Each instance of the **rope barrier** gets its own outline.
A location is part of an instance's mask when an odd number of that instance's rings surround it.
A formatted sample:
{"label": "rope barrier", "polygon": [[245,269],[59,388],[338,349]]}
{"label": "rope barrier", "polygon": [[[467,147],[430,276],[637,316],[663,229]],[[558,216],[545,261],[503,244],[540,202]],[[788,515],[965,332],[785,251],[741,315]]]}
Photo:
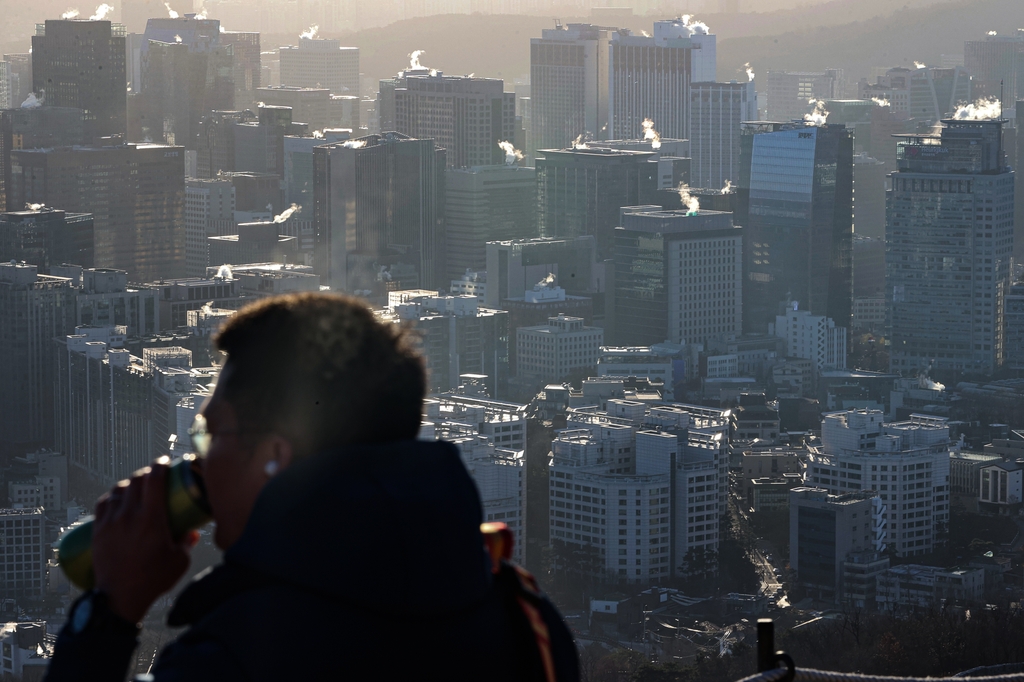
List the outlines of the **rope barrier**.
{"label": "rope barrier", "polygon": [[[794,682],[934,682],[941,680],[963,679],[959,676],[969,677],[964,672],[952,677],[909,677],[868,675],[857,673],[844,673],[803,668],[796,668],[794,676]],[[788,670],[784,668],[777,668],[747,677],[738,682],[781,682],[788,674]],[[1024,682],[1024,672],[1014,672],[1016,673],[979,676],[968,675],[972,682]],[[965,671],[969,673],[974,671]]]}

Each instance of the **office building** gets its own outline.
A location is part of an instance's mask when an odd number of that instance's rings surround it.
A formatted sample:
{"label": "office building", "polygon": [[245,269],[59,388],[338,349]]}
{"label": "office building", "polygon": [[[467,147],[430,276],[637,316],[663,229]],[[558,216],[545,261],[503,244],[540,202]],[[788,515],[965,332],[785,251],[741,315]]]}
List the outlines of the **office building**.
{"label": "office building", "polygon": [[74,291],[72,327],[84,326],[103,327],[115,326],[124,327],[129,337],[151,336],[164,329],[159,325],[158,296],[156,290],[128,285],[127,274],[123,271],[108,269],[84,268],[72,264],[52,268],[51,275],[69,278]]}
{"label": "office building", "polygon": [[32,61],[30,53],[12,53],[3,55],[3,60],[7,65],[11,106],[18,107],[27,100],[32,90]]}
{"label": "office building", "polygon": [[[0,596],[5,599],[42,599],[47,593],[47,561],[51,546],[47,532],[44,510],[41,506],[16,509],[0,509],[0,527],[8,541],[3,546],[0,567],[0,578],[3,586],[0,590]],[[18,662],[24,665],[25,652],[18,649]],[[3,642],[4,650],[12,651],[12,642]],[[45,624],[39,624],[41,630],[40,637],[45,631]],[[12,654],[10,663],[12,669],[14,656]]]}
{"label": "office building", "polygon": [[768,70],[763,79],[765,102],[758,104],[766,108],[766,115],[763,120],[778,122],[788,122],[794,119],[801,119],[813,109],[808,100],[824,100],[841,98],[845,87],[841,69],[828,69],[822,72],[790,72]]}
{"label": "office building", "polygon": [[800,310],[798,302],[793,302],[792,306],[786,309],[784,314],[777,316],[771,332],[786,341],[786,356],[813,360],[817,369],[846,369],[848,329],[835,326],[834,321],[821,315],[814,315],[805,310]]}
{"label": "office building", "polygon": [[[565,568],[610,583],[647,584],[686,576],[690,566],[699,563],[707,552],[717,551],[721,535],[718,522],[726,499],[728,418],[722,410],[673,403],[648,406],[641,402],[614,398],[606,400],[606,408],[570,408],[566,416],[566,428],[558,433],[551,446],[549,519],[552,548],[556,557],[587,556],[586,562],[568,562]],[[575,495],[583,496],[583,509],[576,510]]]}
{"label": "office building", "polygon": [[912,120],[927,124],[936,124],[942,119],[952,116],[963,103],[972,102],[974,96],[971,76],[963,67],[941,68],[926,67],[917,69],[910,73],[909,113]]}
{"label": "office building", "polygon": [[649,161],[657,163],[658,190],[676,192],[680,184],[690,182],[691,162],[689,140],[662,137],[657,140],[644,138],[624,140],[606,140],[596,143],[588,143],[587,147],[593,149],[648,152],[654,154]]}
{"label": "office building", "polygon": [[320,137],[307,137],[285,136],[283,141],[284,161],[283,193],[285,205],[289,206],[293,204],[304,208],[307,216],[311,217],[313,212],[313,151],[314,147],[335,142],[343,142],[351,138],[351,130],[330,128],[323,130]]}
{"label": "office building", "polygon": [[1004,297],[1010,288],[1010,260],[1013,252],[1014,210],[1014,172],[1006,166],[1002,148],[1002,120],[944,120],[939,134],[907,135],[900,144],[900,166],[892,176],[892,189],[888,196],[886,236],[886,301],[891,321],[890,370],[910,375],[931,367],[940,375],[958,380],[962,375],[989,376],[1006,362]]}
{"label": "office building", "polygon": [[436,147],[432,140],[418,140],[396,133],[387,133],[339,143],[329,144],[314,148],[314,183],[315,262],[318,274],[336,290],[351,292],[369,292],[378,297],[389,291],[405,288],[443,287],[446,273],[445,206],[445,151]]}
{"label": "office building", "polygon": [[39,274],[36,265],[8,262],[0,264],[0,325],[5,331],[0,337],[0,379],[7,388],[0,396],[0,440],[5,448],[51,446],[53,431],[53,372],[51,340],[70,331],[74,292],[69,279]]}
{"label": "office building", "polygon": [[437,146],[446,150],[447,167],[460,168],[498,164],[505,162],[506,152],[499,146],[500,142],[513,140],[515,123],[515,96],[513,92],[505,93],[503,80],[465,76],[446,76],[437,70],[425,73],[409,70],[398,76],[395,92],[395,131],[413,138],[434,140]]}
{"label": "office building", "polygon": [[615,30],[586,24],[569,24],[542,31],[542,38],[531,38],[531,128],[528,143],[528,159],[535,159],[541,149],[564,149],[580,136],[584,139],[606,137],[609,109],[609,61],[610,39]]}
{"label": "office building", "polygon": [[81,109],[62,107],[39,106],[28,108],[19,108],[0,112],[0,209],[11,211],[19,211],[25,209],[24,205],[8,205],[8,190],[11,180],[11,152],[16,149],[25,149],[77,145],[86,142],[84,135],[85,112]]}
{"label": "office building", "polygon": [[199,310],[205,305],[209,304],[211,308],[237,309],[244,303],[239,281],[233,278],[233,273],[224,270],[219,275],[215,274],[202,277],[172,279],[144,284],[143,288],[155,290],[159,293],[159,330],[172,330],[187,326],[189,311]]}
{"label": "office building", "polygon": [[999,461],[984,463],[979,469],[980,484],[977,498],[979,511],[987,513],[1009,516],[1015,515],[1019,513],[1024,502],[1024,489],[1022,489],[1022,474],[1024,474],[1022,463],[1018,461]]}
{"label": "office building", "polygon": [[744,208],[738,212],[735,220],[745,228],[744,261],[744,333],[764,333],[787,301],[796,300],[810,313],[831,318],[838,327],[850,328],[852,313],[852,285],[853,153],[852,133],[841,125],[807,125],[802,122],[785,124],[765,123],[746,125],[741,142],[743,155],[737,199]]}
{"label": "office building", "polygon": [[622,208],[620,225],[615,231],[614,319],[609,323],[615,344],[644,346],[665,342],[693,344],[724,334],[739,334],[745,285],[742,278],[743,229],[733,225],[731,214],[708,211],[664,211],[655,205]]}
{"label": "office building", "polygon": [[308,88],[325,88],[335,95],[348,94],[355,96],[359,94],[359,49],[354,47],[342,47],[339,40],[302,37],[298,46],[282,46],[279,51],[280,55],[280,85]]}
{"label": "office building", "polygon": [[535,238],[537,234],[536,211],[536,175],[534,169],[512,165],[494,165],[448,170],[445,177],[446,231],[448,244],[447,267],[449,278],[456,278],[466,271],[480,271],[486,269],[486,243],[492,241]]}
{"label": "office building", "polygon": [[615,231],[621,206],[653,205],[658,184],[657,163],[652,162],[652,153],[580,147],[569,149],[544,149],[536,160],[538,216],[539,236],[566,239],[592,234],[596,239],[598,259],[611,258]]}
{"label": "office building", "polygon": [[251,111],[210,111],[201,120],[198,127],[197,154],[197,177],[206,179],[215,178],[219,172],[236,171],[235,136],[235,125],[239,123],[256,123],[259,117]]}
{"label": "office building", "polygon": [[185,185],[185,204],[184,217],[186,237],[185,268],[185,275],[189,277],[198,277],[204,275],[209,262],[209,252],[208,237],[231,233],[235,225],[234,217],[235,209],[235,188],[230,180],[222,179],[207,179],[187,178]]}
{"label": "office building", "polygon": [[543,281],[546,285],[551,274],[568,296],[593,296],[605,292],[605,265],[597,260],[596,241],[592,235],[565,239],[539,238],[489,242],[486,246],[488,285],[485,296],[487,308],[505,308],[507,300],[520,298],[537,283]]}
{"label": "office building", "polygon": [[310,127],[303,122],[293,121],[292,111],[291,107],[273,106],[258,107],[258,121],[239,122],[234,125],[234,171],[277,175],[279,181],[284,175],[284,160],[283,141],[285,136],[308,136]]}
{"label": "office building", "polygon": [[84,131],[87,142],[99,137],[127,134],[127,104],[126,51],[124,27],[107,21],[75,20],[45,20],[32,38],[32,92],[39,93],[45,91],[45,101],[48,106],[77,108],[85,111]]}
{"label": "office building", "polygon": [[12,151],[12,195],[16,204],[39,203],[72,211],[92,214],[94,223],[94,266],[126,270],[131,281],[146,281],[183,274],[185,262],[184,197],[184,151],[183,147],[146,144],[115,144],[111,146],[36,149]]}
{"label": "office building", "polygon": [[[703,51],[693,49],[691,28],[679,20],[654,22],[654,36],[636,36],[622,29],[612,34],[608,47],[608,134],[597,136],[615,139],[628,139],[644,135],[643,121],[650,118],[660,134],[668,138],[687,139],[690,131],[688,116],[691,75],[691,53]],[[714,79],[714,41],[710,44],[711,74]]]}
{"label": "office building", "polygon": [[242,110],[254,108],[257,99],[255,92],[261,85],[261,66],[260,33],[256,32],[226,31],[220,31],[220,43],[231,47],[233,60],[234,108]]}
{"label": "office building", "polygon": [[260,102],[267,106],[291,107],[292,111],[292,121],[306,123],[311,131],[319,131],[325,128],[335,126],[337,122],[331,119],[331,92],[325,88],[307,88],[295,86],[262,86],[255,92]]}
{"label": "office building", "polygon": [[209,245],[209,261],[212,266],[276,262],[285,263],[290,262],[295,263],[298,256],[298,238],[281,233],[285,226],[275,221],[262,221],[237,224],[237,234],[209,236],[207,240]]}
{"label": "office building", "polygon": [[1024,369],[1024,283],[1015,282],[1008,290],[1004,298],[1005,354],[1007,365],[1014,369]]}
{"label": "office building", "polygon": [[556,383],[565,378],[584,372],[594,373],[604,334],[601,328],[585,326],[583,318],[567,316],[563,313],[549,319],[546,325],[515,328],[516,342],[516,374],[521,378],[531,380],[540,387],[547,383]]}
{"label": "office building", "polygon": [[979,604],[984,597],[985,579],[985,569],[981,568],[944,568],[915,564],[903,564],[890,567],[877,577],[876,608],[881,611],[903,612],[917,610],[930,611],[943,606]]}
{"label": "office building", "polygon": [[15,261],[37,266],[40,272],[49,273],[52,266],[67,263],[73,263],[91,267],[94,259],[93,249],[94,227],[92,215],[85,213],[69,213],[62,210],[40,207],[0,214],[0,261],[5,262]]}
{"label": "office building", "polygon": [[814,487],[827,489],[830,494],[875,490],[884,506],[888,542],[899,557],[929,554],[947,542],[950,504],[950,435],[948,419],[915,414],[906,421],[885,423],[881,410],[854,410],[826,414],[822,422],[822,445],[811,450],[806,467],[806,482]]}
{"label": "office building", "polygon": [[795,487],[789,493],[790,546],[789,559],[790,569],[796,572],[796,581],[804,590],[820,599],[841,603],[843,599],[843,565],[850,555],[867,551],[883,552],[886,547],[886,525],[883,516],[886,506],[874,491],[864,491],[835,495],[822,488],[812,487]]}
{"label": "office building", "polygon": [[597,365],[597,377],[645,377],[653,384],[658,383],[662,384],[662,398],[673,401],[676,385],[685,382],[686,365],[684,345],[679,344],[662,343],[649,346],[602,346],[599,350]]}
{"label": "office building", "polygon": [[1013,109],[1017,100],[1024,97],[1024,30],[1018,29],[1009,35],[999,35],[996,31],[990,32],[983,40],[967,40],[964,44],[964,68],[973,78],[973,94],[975,98],[1001,97],[1002,109]]}
{"label": "office building", "polygon": [[689,185],[698,188],[723,188],[727,182],[737,185],[739,178],[741,122],[757,120],[757,96],[753,81],[742,83],[695,82],[690,85],[689,114],[689,154],[691,158]]}
{"label": "office building", "polygon": [[281,197],[281,176],[274,173],[265,173],[245,171],[219,173],[217,178],[229,181],[235,189],[235,215],[236,221],[262,219],[258,216],[265,216],[269,219],[284,209]]}
{"label": "office building", "polygon": [[377,314],[382,320],[409,324],[421,334],[422,350],[426,360],[428,376],[428,392],[433,394],[449,392],[460,386],[462,376],[468,374],[480,375],[488,396],[496,398],[504,398],[508,379],[508,353],[509,339],[508,312],[479,307],[475,297],[439,295],[434,291],[416,290],[400,290],[388,292],[388,306]]}

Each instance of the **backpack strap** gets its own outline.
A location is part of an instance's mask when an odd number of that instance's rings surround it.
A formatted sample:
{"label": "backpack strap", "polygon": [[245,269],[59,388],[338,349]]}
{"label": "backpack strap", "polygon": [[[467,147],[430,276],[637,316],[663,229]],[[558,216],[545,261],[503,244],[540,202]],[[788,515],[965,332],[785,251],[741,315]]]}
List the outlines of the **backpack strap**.
{"label": "backpack strap", "polygon": [[508,576],[514,584],[516,602],[530,625],[543,668],[545,682],[557,682],[549,628],[537,605],[542,598],[541,592],[533,575],[525,569],[511,561],[514,539],[512,532],[503,522],[481,523],[481,530],[486,548],[491,559],[492,571],[496,577]]}

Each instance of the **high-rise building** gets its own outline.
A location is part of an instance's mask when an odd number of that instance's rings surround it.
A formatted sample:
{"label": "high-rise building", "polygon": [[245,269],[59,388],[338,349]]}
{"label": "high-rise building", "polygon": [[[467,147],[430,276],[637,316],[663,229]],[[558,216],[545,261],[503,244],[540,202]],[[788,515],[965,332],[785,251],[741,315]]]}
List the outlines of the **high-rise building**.
{"label": "high-rise building", "polygon": [[1013,369],[1024,369],[1024,283],[1016,282],[1008,290],[1004,298],[1005,352],[1006,364]]}
{"label": "high-rise building", "polygon": [[663,211],[657,206],[636,206],[622,208],[620,224],[615,231],[614,318],[610,322],[613,340],[617,345],[648,346],[666,341],[674,343],[706,343],[707,339],[725,334],[738,334],[741,329],[745,285],[742,278],[743,228],[733,225],[731,214],[711,211]]}
{"label": "high-rise building", "polygon": [[185,262],[184,196],[184,151],[183,147],[149,144],[117,144],[103,147],[72,147],[12,151],[12,194],[15,204],[39,203],[71,211],[92,213],[94,221],[94,263],[96,267],[126,270],[130,281],[149,281],[183,274]]}
{"label": "high-rise building", "polygon": [[941,68],[917,68],[910,75],[909,115],[912,120],[928,124],[938,123],[941,119],[952,116],[963,103],[973,101],[972,77],[963,67]]}
{"label": "high-rise building", "polygon": [[515,132],[515,96],[513,92],[505,93],[502,79],[478,78],[467,76],[446,76],[437,70],[424,73],[409,70],[399,75],[395,92],[395,131],[419,139],[432,139],[437,146],[446,149],[447,167],[458,168],[499,164],[504,162],[507,153],[498,145],[504,141],[513,141]]}
{"label": "high-rise building", "polygon": [[812,449],[806,467],[807,484],[837,494],[872,490],[881,497],[889,542],[899,557],[929,554],[947,542],[950,504],[950,435],[948,419],[914,414],[908,421],[885,423],[881,410],[854,410],[826,414],[822,422],[822,446]]}
{"label": "high-rise building", "polygon": [[307,124],[310,130],[319,131],[335,124],[330,117],[330,91],[325,88],[306,88],[295,86],[262,86],[255,92],[260,102],[270,106],[290,107],[292,111],[292,120]]}
{"label": "high-rise building", "polygon": [[817,369],[846,369],[848,329],[836,327],[833,320],[820,315],[814,315],[807,311],[798,309],[798,302],[794,302],[792,308],[787,308],[784,314],[777,316],[772,330],[776,336],[786,341],[786,356],[813,360]]}
{"label": "high-rise building", "polygon": [[70,329],[74,293],[70,279],[38,274],[37,266],[20,263],[1,263],[0,268],[0,324],[5,332],[0,337],[0,380],[7,389],[0,393],[0,441],[4,448],[52,446],[53,428],[53,384],[52,339],[66,334]]}
{"label": "high-rise building", "polygon": [[280,233],[285,227],[278,222],[268,221],[259,222],[241,223],[236,226],[237,233],[233,234],[212,236],[208,237],[210,264],[216,266],[254,263],[289,262],[295,263],[298,255],[298,238]]}
{"label": "high-rise building", "polygon": [[335,289],[348,292],[369,292],[378,297],[391,290],[425,287],[446,287],[445,192],[445,150],[437,148],[433,141],[415,139],[396,133],[387,133],[314,148],[314,184],[315,262],[318,273]]}
{"label": "high-rise building", "polygon": [[[686,576],[717,551],[721,537],[719,520],[726,501],[728,424],[727,411],[673,403],[649,407],[641,402],[613,398],[606,401],[606,408],[571,408],[566,416],[566,426],[551,443],[549,532],[556,561],[566,561],[565,568],[608,582],[653,583]],[[583,510],[575,510],[574,495],[587,496]]]}
{"label": "high-rise building", "polygon": [[85,143],[84,130],[85,112],[80,109],[63,107],[38,106],[0,111],[0,209],[11,211],[21,211],[25,205],[8,205],[7,201],[11,179],[11,151],[18,149],[27,149],[79,145]]}
{"label": "high-rise building", "polygon": [[531,129],[528,144],[528,157],[533,160],[541,149],[561,149],[569,146],[578,136],[598,138],[607,137],[609,105],[609,43],[614,30],[586,24],[569,24],[542,31],[542,38],[531,38]]}
{"label": "high-rise building", "polygon": [[313,174],[313,147],[335,142],[343,142],[351,138],[351,130],[327,128],[323,131],[320,137],[285,136],[283,141],[284,159],[284,168],[283,189],[285,205],[295,204],[303,208],[307,216],[312,216],[314,179]]}
{"label": "high-rise building", "polygon": [[85,111],[85,133],[87,141],[99,137],[127,134],[127,102],[126,51],[124,27],[107,21],[75,20],[47,20],[32,38],[32,56],[33,92],[44,93],[46,105],[81,109]]}
{"label": "high-rise building", "polygon": [[235,207],[235,188],[231,181],[226,179],[194,179],[190,178],[186,180],[184,217],[186,237],[185,246],[185,275],[189,277],[199,277],[204,275],[209,264],[209,251],[207,237],[232,233],[235,223],[234,219]]}
{"label": "high-rise building", "polygon": [[823,72],[801,72],[769,71],[764,75],[765,102],[759,104],[765,107],[767,113],[766,120],[777,122],[788,122],[794,119],[800,119],[814,108],[809,103],[810,99],[821,100],[841,98],[844,90],[842,71],[837,69],[828,69]]}
{"label": "high-rise building", "polygon": [[284,177],[284,158],[283,141],[285,136],[290,135],[304,136],[309,134],[309,126],[303,122],[293,121],[293,111],[290,107],[276,106],[264,106],[258,108],[258,122],[239,122],[234,125],[234,171],[270,174],[276,175],[279,180]]}
{"label": "high-rise building", "polygon": [[578,147],[564,150],[544,149],[536,161],[538,214],[538,231],[542,237],[569,238],[593,234],[597,244],[598,258],[611,258],[614,235],[621,206],[653,205],[658,185],[658,164],[652,160],[652,153]]}
{"label": "high-rise building", "polygon": [[533,168],[510,165],[491,165],[446,171],[445,185],[446,199],[447,270],[449,278],[457,278],[468,270],[479,271],[486,269],[486,243],[492,241],[533,238],[537,236],[536,205],[536,174]]}
{"label": "high-rise building", "polygon": [[86,267],[93,267],[94,224],[92,215],[83,213],[70,213],[60,210],[42,207],[0,214],[0,262],[15,261],[37,266],[41,272],[49,274],[52,266],[67,263],[79,264]]}
{"label": "high-rise building", "polygon": [[[0,596],[6,599],[41,599],[47,594],[47,560],[51,545],[48,538],[46,518],[42,506],[0,510],[0,527],[9,544],[5,543],[0,558],[0,577],[3,587],[0,591]],[[26,654],[19,646],[24,640],[19,636],[14,642],[3,642],[8,651],[16,651],[9,666],[13,669],[13,661],[17,660],[23,671],[30,666],[25,664]],[[44,625],[41,631],[37,626],[34,632],[25,632],[16,634],[31,636],[36,633],[40,638],[45,630]],[[28,630],[27,624],[19,624],[18,629]]]}
{"label": "high-rise building", "polygon": [[[654,36],[636,36],[623,29],[613,33],[609,42],[608,85],[608,132],[600,138],[628,139],[643,135],[644,119],[651,119],[662,136],[684,140],[689,137],[689,123],[688,114],[692,71],[691,55],[694,51],[689,28],[685,23],[677,20],[654,22]],[[715,59],[711,48],[711,60]]]}
{"label": "high-rise building", "polygon": [[994,97],[1000,98],[1004,109],[1013,108],[1017,100],[1024,97],[1024,29],[1017,29],[1012,35],[999,35],[995,32],[989,33],[984,40],[969,40],[964,42],[964,68],[973,78],[973,93],[976,98]]}
{"label": "high-rise building", "polygon": [[200,122],[198,128],[197,153],[197,178],[215,178],[219,172],[236,170],[235,137],[235,125],[239,123],[256,123],[258,117],[250,111],[210,111]]}
{"label": "high-rise building", "polygon": [[906,135],[899,146],[899,168],[893,175],[887,206],[886,245],[886,302],[891,321],[890,369],[894,372],[914,374],[931,367],[942,376],[957,380],[964,374],[986,376],[998,370],[1005,362],[1004,297],[1010,288],[1010,264],[1014,239],[1014,172],[1006,166],[1002,146],[1002,120],[945,120],[939,134]]}
{"label": "high-rise building", "polygon": [[220,31],[220,44],[231,46],[233,57],[234,107],[243,110],[253,108],[257,100],[255,92],[261,85],[261,63],[260,36],[259,32]]}
{"label": "high-rise building", "polygon": [[322,39],[302,37],[298,46],[281,46],[280,51],[280,85],[310,88],[325,88],[334,94],[349,94],[355,96],[359,95],[359,50],[355,47],[342,47],[339,40],[331,39]]}
{"label": "high-rise building", "polygon": [[452,391],[460,386],[464,374],[479,375],[488,396],[504,399],[508,380],[508,353],[509,341],[508,312],[479,307],[476,297],[439,295],[435,291],[421,290],[398,290],[388,292],[388,306],[377,314],[382,320],[409,324],[421,334],[422,351],[426,360],[428,378],[428,393],[434,394]]}
{"label": "high-rise building", "polygon": [[[813,126],[802,123],[759,123],[745,127],[741,142],[743,155],[738,193],[741,208],[735,219],[745,227],[744,262],[744,333],[764,333],[787,301],[796,300],[810,313],[832,318],[836,326],[850,328],[852,315],[852,285],[853,151],[852,134],[842,125]],[[787,177],[786,184],[780,183],[779,177]]]}
{"label": "high-rise building", "polygon": [[570,316],[562,313],[548,319],[547,324],[514,329],[516,340],[517,376],[534,381],[538,388],[548,383],[557,383],[573,374],[585,371],[593,374],[596,367],[600,348],[603,344],[604,334],[602,328],[585,326],[583,318]]}
{"label": "high-rise building", "polygon": [[11,92],[10,63],[0,60],[0,108],[5,109],[13,108]]}
{"label": "high-rise building", "polygon": [[30,53],[13,54],[3,54],[3,61],[7,63],[8,76],[10,88],[11,107],[19,107],[28,99],[33,87],[32,78],[32,59]]}
{"label": "high-rise building", "polygon": [[689,186],[701,188],[721,188],[728,182],[739,183],[741,122],[757,120],[757,97],[753,80],[745,83],[696,82],[690,84],[689,114],[690,124],[688,136],[691,161]]}
{"label": "high-rise building", "polygon": [[799,585],[820,599],[838,602],[843,600],[843,577],[844,562],[858,553],[868,551],[884,552],[886,534],[883,516],[886,506],[874,491],[868,490],[836,495],[823,488],[811,487],[796,487],[789,491],[790,550],[789,567],[796,572]]}
{"label": "high-rise building", "polygon": [[626,151],[636,151],[652,153],[650,161],[657,164],[658,189],[676,193],[680,184],[684,183],[689,184],[691,179],[690,175],[691,167],[689,140],[661,137],[657,140],[640,138],[627,140],[605,140],[595,143],[588,143],[587,148]]}
{"label": "high-rise building", "polygon": [[486,248],[488,282],[485,297],[487,308],[505,308],[507,300],[521,297],[538,282],[548,283],[549,275],[553,275],[566,294],[573,296],[603,295],[606,285],[604,266],[597,258],[596,242],[593,236],[585,235],[580,237],[563,239],[541,238],[488,242]]}
{"label": "high-rise building", "polygon": [[127,272],[109,269],[83,268],[76,266],[61,266],[53,269],[52,275],[70,278],[75,289],[73,327],[123,327],[128,337],[150,336],[163,330],[159,323],[159,296],[156,290],[144,287],[129,286],[127,282]]}

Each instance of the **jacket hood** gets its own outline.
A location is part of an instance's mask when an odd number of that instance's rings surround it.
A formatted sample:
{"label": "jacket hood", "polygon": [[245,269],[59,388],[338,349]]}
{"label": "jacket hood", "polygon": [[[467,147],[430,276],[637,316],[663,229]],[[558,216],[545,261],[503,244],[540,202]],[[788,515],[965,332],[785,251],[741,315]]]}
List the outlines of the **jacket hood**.
{"label": "jacket hood", "polygon": [[453,445],[443,442],[403,441],[379,445],[347,447],[321,453],[295,463],[265,485],[241,538],[225,553],[225,561],[280,581],[338,598],[354,606],[377,608],[429,609],[440,613],[461,610],[486,597],[492,578],[480,531],[482,508],[477,490]]}

